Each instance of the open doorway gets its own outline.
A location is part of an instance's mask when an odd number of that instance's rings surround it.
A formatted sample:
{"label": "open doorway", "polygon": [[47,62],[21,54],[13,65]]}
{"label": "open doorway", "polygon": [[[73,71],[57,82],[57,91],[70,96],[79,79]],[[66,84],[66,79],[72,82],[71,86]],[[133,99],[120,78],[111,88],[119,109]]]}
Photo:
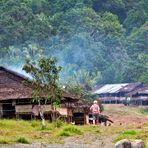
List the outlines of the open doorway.
{"label": "open doorway", "polygon": [[3,102],[2,106],[3,118],[9,118],[7,119],[15,118],[15,107],[16,106],[12,105],[12,101],[10,100],[11,101]]}

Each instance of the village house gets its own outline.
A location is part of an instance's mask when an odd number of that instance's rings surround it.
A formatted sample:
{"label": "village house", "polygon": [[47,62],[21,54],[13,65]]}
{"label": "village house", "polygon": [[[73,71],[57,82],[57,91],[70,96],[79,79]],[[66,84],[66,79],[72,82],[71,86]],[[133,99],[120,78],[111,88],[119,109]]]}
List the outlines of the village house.
{"label": "village house", "polygon": [[127,97],[128,95],[130,99],[131,97],[130,104],[137,105],[148,105],[148,86],[142,86],[144,87],[135,90],[127,94]]}
{"label": "village house", "polygon": [[[127,104],[128,103],[135,105],[148,105],[148,86],[146,86],[142,83],[139,82],[135,83],[129,83],[113,84],[109,84],[101,85],[93,89],[92,94],[99,96],[99,100],[100,99],[102,103],[116,104],[121,103]],[[141,103],[136,103],[139,102]]]}
{"label": "village house", "polygon": [[[25,84],[26,80],[29,78],[19,73],[3,67],[0,67],[0,118],[5,118],[12,119],[10,118],[23,119],[29,119],[40,118],[39,115],[39,111],[38,113],[39,108],[38,104],[34,104],[31,99],[33,99],[31,95],[33,88],[30,86]],[[85,104],[79,100],[79,99],[72,95],[68,93],[64,92],[63,97],[61,101],[61,106],[57,108],[56,107],[57,117],[65,121],[69,122],[73,122],[76,124],[88,124],[88,120],[89,110],[90,106]],[[45,114],[45,118],[52,122],[53,111],[50,102],[45,105],[41,105],[41,108],[44,110]]]}
{"label": "village house", "polygon": [[[38,113],[38,105],[32,103],[32,98],[31,94],[33,89],[29,86],[25,84],[25,82],[28,78],[16,72],[6,68],[2,67],[0,67],[0,118],[15,118],[30,119],[34,117],[34,115],[37,115]],[[70,122],[71,122],[72,118],[72,110],[71,106],[74,105],[72,104],[78,101],[78,98],[75,97],[68,93],[64,92],[63,95],[63,99],[60,101],[62,102],[61,107],[57,108],[56,110],[62,118],[64,118]],[[48,119],[52,119],[52,111],[50,103],[45,104],[47,105],[43,105],[41,106],[44,110]]]}

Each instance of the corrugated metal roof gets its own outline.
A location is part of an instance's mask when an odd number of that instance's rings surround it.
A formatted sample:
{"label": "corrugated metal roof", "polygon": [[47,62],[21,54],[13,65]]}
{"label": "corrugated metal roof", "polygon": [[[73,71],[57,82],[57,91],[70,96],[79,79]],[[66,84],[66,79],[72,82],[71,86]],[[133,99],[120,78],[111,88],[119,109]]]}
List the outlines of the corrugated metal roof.
{"label": "corrugated metal roof", "polygon": [[133,95],[140,94],[138,95],[143,94],[148,95],[148,86],[143,86],[143,87],[130,92],[130,93],[127,94],[129,95]]}
{"label": "corrugated metal roof", "polygon": [[94,90],[94,94],[98,94],[107,93],[116,93],[117,92],[122,88],[128,85],[128,83],[125,83],[121,84],[107,84],[102,87],[99,89],[95,91]]}
{"label": "corrugated metal roof", "polygon": [[101,94],[112,93],[116,93],[120,92],[124,93],[128,93],[140,87],[142,87],[143,84],[139,82],[135,83],[128,83],[114,84],[107,84],[102,86],[97,89],[96,89],[93,91],[91,92],[94,94]]}

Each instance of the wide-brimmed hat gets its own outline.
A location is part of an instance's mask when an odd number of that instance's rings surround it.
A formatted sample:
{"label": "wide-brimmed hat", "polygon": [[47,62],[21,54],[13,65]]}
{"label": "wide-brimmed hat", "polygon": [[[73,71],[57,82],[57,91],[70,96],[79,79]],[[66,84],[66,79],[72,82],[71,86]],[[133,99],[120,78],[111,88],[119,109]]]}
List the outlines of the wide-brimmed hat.
{"label": "wide-brimmed hat", "polygon": [[97,100],[93,100],[95,101],[92,103],[97,104],[98,103]]}

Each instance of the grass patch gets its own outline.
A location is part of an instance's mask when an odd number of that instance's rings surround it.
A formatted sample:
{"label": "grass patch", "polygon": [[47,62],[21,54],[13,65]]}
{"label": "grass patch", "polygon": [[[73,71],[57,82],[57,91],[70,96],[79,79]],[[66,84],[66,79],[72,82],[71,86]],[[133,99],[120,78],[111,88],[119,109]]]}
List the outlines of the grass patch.
{"label": "grass patch", "polygon": [[143,130],[141,131],[127,130],[129,131],[125,131],[120,134],[117,138],[113,140],[114,143],[123,139],[142,139],[144,141],[146,146],[148,146],[148,136],[147,131]]}
{"label": "grass patch", "polygon": [[4,137],[0,137],[0,144],[10,144],[15,142],[13,141],[8,138]]}
{"label": "grass patch", "polygon": [[55,128],[59,128],[62,127],[65,123],[59,119],[57,119],[54,123],[53,121],[53,125]]}
{"label": "grass patch", "polygon": [[36,120],[32,120],[34,121],[31,121],[31,126],[33,127],[37,127],[41,126],[41,122]]}
{"label": "grass patch", "polygon": [[125,131],[121,134],[124,135],[136,135],[136,131],[132,130],[127,130],[129,131]]}
{"label": "grass patch", "polygon": [[135,135],[137,134],[136,131],[132,130],[127,130],[129,131],[125,131],[120,134],[114,141],[115,142],[119,141],[123,139],[135,139]]}
{"label": "grass patch", "polygon": [[58,136],[67,136],[80,135],[82,134],[82,131],[79,129],[75,127],[71,126],[72,127],[68,126],[70,127],[66,127],[61,131],[59,132]]}
{"label": "grass patch", "polygon": [[[60,143],[64,142],[64,138],[67,137],[73,136],[80,135],[87,133],[93,136],[93,137],[97,137],[106,136],[106,137],[119,134],[119,135],[115,140],[117,141],[124,138],[135,139],[135,138],[144,140],[146,144],[147,142],[147,132],[146,134],[147,127],[146,129],[147,125],[146,123],[140,130],[139,127],[137,132],[136,129],[136,125],[135,127],[131,126],[113,126],[107,127],[95,126],[87,125],[81,126],[71,125],[66,123],[59,120],[53,123],[48,123],[48,121],[46,121],[46,128],[43,130],[41,127],[41,121],[37,120],[30,121],[18,120],[0,120],[0,144],[24,143],[30,143],[34,142],[45,143],[52,143],[52,144],[56,143]],[[130,130],[125,130],[125,129],[129,129]],[[82,139],[83,141],[83,137],[82,135]]]}
{"label": "grass patch", "polygon": [[68,137],[71,136],[69,132],[68,132],[63,131],[59,133],[59,137],[60,136]]}
{"label": "grass patch", "polygon": [[65,131],[76,134],[82,134],[82,133],[78,128],[74,127],[68,127],[63,130]]}
{"label": "grass patch", "polygon": [[140,108],[139,111],[139,113],[146,115],[148,115],[148,108]]}
{"label": "grass patch", "polygon": [[29,144],[30,143],[28,139],[24,137],[20,137],[15,141],[18,143]]}

